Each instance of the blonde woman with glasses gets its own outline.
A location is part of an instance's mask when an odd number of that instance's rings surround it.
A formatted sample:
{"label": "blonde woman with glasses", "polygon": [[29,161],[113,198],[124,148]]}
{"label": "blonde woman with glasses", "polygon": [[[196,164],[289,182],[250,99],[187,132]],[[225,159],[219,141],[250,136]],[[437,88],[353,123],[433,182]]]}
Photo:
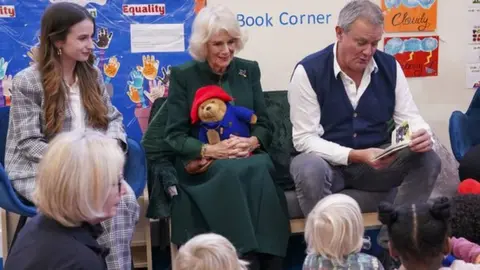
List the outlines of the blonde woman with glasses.
{"label": "blonde woman with glasses", "polygon": [[100,223],[115,216],[122,196],[126,193],[127,185],[123,183],[122,173],[125,160],[124,154],[117,141],[97,131],[83,131],[77,130],[57,135],[49,144],[48,148],[39,165],[33,198],[39,214],[30,220],[20,232],[16,241],[6,261],[5,269],[20,269],[25,270],[32,269],[79,269],[100,270],[107,269],[105,258],[109,254],[109,249],[103,248],[97,243],[97,237],[104,231]]}

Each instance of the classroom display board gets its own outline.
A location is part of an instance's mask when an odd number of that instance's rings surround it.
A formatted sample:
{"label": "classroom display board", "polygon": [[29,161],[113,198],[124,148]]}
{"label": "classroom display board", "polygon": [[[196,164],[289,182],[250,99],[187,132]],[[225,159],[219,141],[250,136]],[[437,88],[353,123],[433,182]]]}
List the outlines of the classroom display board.
{"label": "classroom display board", "polygon": [[146,127],[151,105],[154,99],[168,94],[169,67],[183,63],[191,59],[186,50],[192,22],[196,14],[206,2],[198,0],[32,0],[1,0],[0,5],[0,32],[2,36],[0,43],[0,106],[9,106],[12,80],[16,73],[34,63],[33,58],[37,52],[38,38],[42,13],[49,4],[57,2],[74,2],[86,7],[96,19],[95,47],[94,52],[97,57],[96,64],[102,72],[113,103],[124,116],[124,122],[128,135],[139,142]]}

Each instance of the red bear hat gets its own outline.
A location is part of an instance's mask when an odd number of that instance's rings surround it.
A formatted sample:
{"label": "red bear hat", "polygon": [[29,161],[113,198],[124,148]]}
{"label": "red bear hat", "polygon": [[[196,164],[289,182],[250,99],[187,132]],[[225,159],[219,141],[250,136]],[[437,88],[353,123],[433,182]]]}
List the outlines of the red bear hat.
{"label": "red bear hat", "polygon": [[199,119],[198,114],[198,109],[201,104],[205,101],[211,98],[218,98],[226,102],[232,101],[234,99],[230,95],[219,86],[217,85],[208,85],[198,89],[195,94],[190,114],[192,124],[196,123]]}
{"label": "red bear hat", "polygon": [[470,179],[466,179],[460,183],[457,189],[458,193],[461,194],[480,194],[480,183],[476,180],[469,178]]}

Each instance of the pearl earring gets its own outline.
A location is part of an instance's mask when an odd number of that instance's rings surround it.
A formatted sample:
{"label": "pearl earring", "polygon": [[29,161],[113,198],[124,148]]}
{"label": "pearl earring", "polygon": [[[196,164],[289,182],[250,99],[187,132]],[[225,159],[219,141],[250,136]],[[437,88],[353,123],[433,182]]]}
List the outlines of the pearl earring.
{"label": "pearl earring", "polygon": [[57,51],[57,55],[60,55],[58,56],[62,55],[62,51],[60,47]]}

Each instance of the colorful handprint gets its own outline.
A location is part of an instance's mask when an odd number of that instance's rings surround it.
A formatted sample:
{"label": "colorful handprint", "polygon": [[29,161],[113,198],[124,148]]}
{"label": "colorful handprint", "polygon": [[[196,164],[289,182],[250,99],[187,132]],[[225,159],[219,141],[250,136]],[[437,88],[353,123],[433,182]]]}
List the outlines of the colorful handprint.
{"label": "colorful handprint", "polygon": [[129,85],[129,89],[127,93],[128,97],[129,95],[130,100],[136,104],[140,104],[140,97],[139,90],[135,87],[131,85]]}
{"label": "colorful handprint", "polygon": [[97,33],[97,40],[94,41],[95,44],[97,48],[102,49],[106,49],[108,48],[113,36],[113,32],[108,32],[110,31],[106,28],[99,28],[98,32]]}
{"label": "colorful handprint", "polygon": [[168,64],[167,68],[163,67],[161,68],[162,74],[161,78],[160,76],[159,78],[164,85],[168,88],[170,79],[171,70],[171,66],[169,65]]}
{"label": "colorful handprint", "polygon": [[159,61],[154,59],[156,58],[152,55],[150,56],[146,55],[148,56],[143,55],[142,58],[143,62],[143,66],[137,66],[137,70],[140,71],[147,80],[153,80],[157,77],[159,66]]}
{"label": "colorful handprint", "polygon": [[33,65],[37,62],[38,52],[39,48],[36,46],[32,46],[30,50],[30,51],[27,52],[27,55],[30,59],[29,65]]}
{"label": "colorful handprint", "polygon": [[103,69],[106,76],[110,78],[114,78],[116,75],[120,67],[120,63],[118,60],[116,56],[111,56],[113,57],[110,57],[107,64],[104,64]]}
{"label": "colorful handprint", "polygon": [[[143,86],[144,78],[141,72],[137,70],[132,70],[130,73],[131,81],[127,81],[128,87],[129,85],[129,90],[127,93],[132,101],[133,102],[137,104],[140,103],[143,108],[147,107],[143,93]],[[138,95],[138,99],[137,97],[136,95]]]}
{"label": "colorful handprint", "polygon": [[13,79],[12,75],[8,75],[7,77],[6,75],[2,81],[3,94],[5,101],[5,106],[10,106],[11,100],[11,92]]}
{"label": "colorful handprint", "polygon": [[144,93],[150,101],[152,104],[158,98],[163,97],[165,93],[165,85],[163,85],[160,81],[156,80],[152,80],[154,81],[149,81],[149,91],[146,91],[145,89]]}
{"label": "colorful handprint", "polygon": [[2,57],[1,59],[0,57],[0,80],[3,80],[4,76],[5,78],[6,73],[9,63],[8,61],[4,61],[6,60]]}
{"label": "colorful handprint", "polygon": [[205,7],[206,3],[206,0],[195,0],[194,3],[195,1],[194,8],[194,13],[197,14],[199,13],[201,9]]}

